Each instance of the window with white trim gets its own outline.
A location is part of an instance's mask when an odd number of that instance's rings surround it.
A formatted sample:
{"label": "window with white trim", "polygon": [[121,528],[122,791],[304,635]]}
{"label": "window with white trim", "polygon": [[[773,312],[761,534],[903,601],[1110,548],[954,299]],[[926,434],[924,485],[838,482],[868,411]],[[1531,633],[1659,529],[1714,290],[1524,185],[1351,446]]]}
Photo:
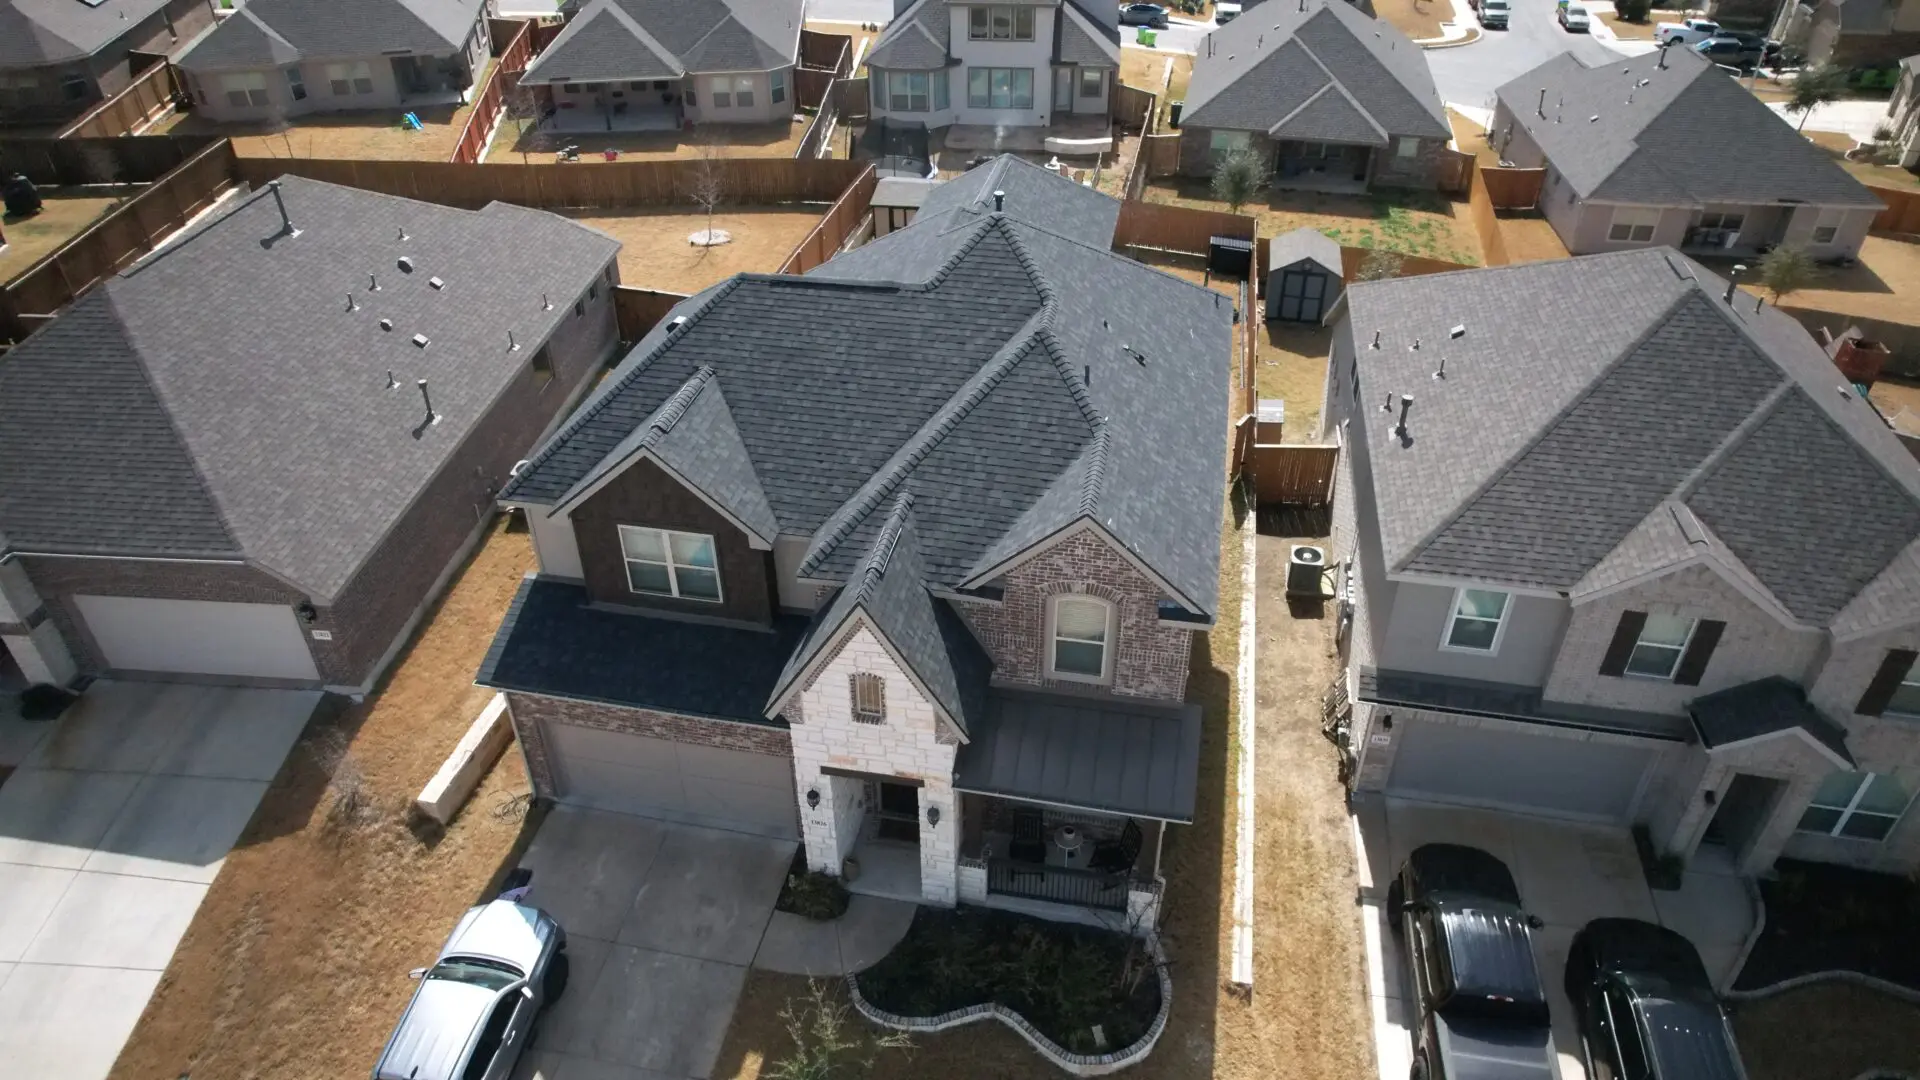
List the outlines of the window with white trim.
{"label": "window with white trim", "polygon": [[888,99],[885,107],[892,112],[926,112],[929,108],[929,75],[924,72],[908,72],[896,71],[887,73],[886,80]]}
{"label": "window with white trim", "polygon": [[1651,242],[1660,218],[1659,208],[1645,207],[1615,206],[1613,212],[1608,237],[1610,241],[1620,242],[1643,243]]}
{"label": "window with white trim", "polygon": [[1049,633],[1049,677],[1088,682],[1106,682],[1111,674],[1111,641],[1113,634],[1114,610],[1112,605],[1094,597],[1071,595],[1056,598],[1051,606]]}
{"label": "window with white trim", "polygon": [[1456,590],[1452,613],[1442,648],[1491,653],[1496,650],[1501,639],[1505,615],[1510,607],[1511,594],[1490,590],[1463,588]]}
{"label": "window with white trim", "polygon": [[969,10],[969,38],[973,40],[1034,41],[1034,9],[1026,6],[978,5]]}
{"label": "window with white trim", "polygon": [[1736,232],[1744,226],[1744,212],[1707,212],[1702,214],[1698,224],[1699,228],[1720,230]]}
{"label": "window with white trim", "polygon": [[1811,243],[1822,245],[1832,243],[1836,238],[1838,229],[1844,218],[1844,210],[1837,208],[1823,208],[1818,213],[1811,236]]}
{"label": "window with white trim", "polygon": [[1920,717],[1920,664],[1914,664],[1909,669],[1907,674],[1897,686],[1884,707],[1882,712],[1911,717]]}
{"label": "window with white trim", "polygon": [[708,79],[709,108],[723,109],[732,107],[732,79],[728,76],[713,76]]}
{"label": "window with white trim", "polygon": [[1246,131],[1211,129],[1209,133],[1208,151],[1210,160],[1216,163],[1232,152],[1251,146],[1251,133]]}
{"label": "window with white trim", "polygon": [[1101,97],[1104,91],[1104,70],[1095,68],[1089,68],[1080,70],[1079,77],[1079,97],[1086,99],[1097,99]]}
{"label": "window with white trim", "polygon": [[1417,155],[1419,148],[1419,141],[1415,137],[1396,137],[1395,152],[1397,157],[1403,159],[1413,158]]}
{"label": "window with white trim", "polygon": [[292,99],[296,101],[305,100],[307,96],[301,69],[297,65],[285,69],[286,77]]}
{"label": "window with white trim", "polygon": [[754,88],[755,84],[752,76],[748,75],[735,76],[734,83],[734,102],[737,107],[746,108],[753,107],[755,103]]}
{"label": "window with white trim", "polygon": [[1881,841],[1889,835],[1911,801],[1911,795],[1899,781],[1886,774],[1837,772],[1828,776],[1814,795],[1797,826],[1800,831],[1844,838]]}
{"label": "window with white trim", "polygon": [[1626,674],[1649,678],[1667,680],[1673,677],[1696,625],[1697,620],[1649,613],[1624,669]]}
{"label": "window with white trim", "polygon": [[853,718],[857,722],[875,724],[884,723],[886,715],[885,704],[885,679],[878,674],[864,673],[850,674],[850,688]]}
{"label": "window with white trim", "polygon": [[237,108],[254,107],[263,107],[269,104],[264,72],[247,72],[221,75],[221,86],[230,105]]}
{"label": "window with white trim", "polygon": [[1033,69],[1027,68],[969,67],[968,72],[968,103],[970,108],[1033,109]]}
{"label": "window with white trim", "polygon": [[714,539],[709,535],[624,525],[618,529],[630,590],[637,593],[720,603],[722,597]]}
{"label": "window with white trim", "polygon": [[335,96],[362,95],[371,94],[374,90],[369,63],[364,60],[350,63],[332,63],[325,67],[331,93]]}

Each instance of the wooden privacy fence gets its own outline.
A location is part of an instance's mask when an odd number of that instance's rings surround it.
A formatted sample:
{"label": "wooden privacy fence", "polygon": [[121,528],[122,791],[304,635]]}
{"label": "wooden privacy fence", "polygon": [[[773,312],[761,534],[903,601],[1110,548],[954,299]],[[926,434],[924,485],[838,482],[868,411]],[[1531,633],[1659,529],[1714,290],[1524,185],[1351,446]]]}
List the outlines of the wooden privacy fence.
{"label": "wooden privacy fence", "polygon": [[1469,195],[1469,214],[1480,239],[1485,266],[1507,266],[1511,260],[1505,246],[1487,183],[1487,176],[1490,170],[1477,169],[1473,172]]}
{"label": "wooden privacy fence", "polygon": [[641,339],[676,305],[688,298],[687,294],[676,293],[621,285],[612,290],[619,337],[623,347],[630,347]]}
{"label": "wooden privacy fence", "polygon": [[[518,86],[519,77],[533,58],[533,25],[527,21],[490,20],[490,26],[498,28],[503,22],[513,27],[512,34],[506,45],[500,49],[450,158],[454,163],[479,163],[487,142],[506,110],[506,95]],[[498,47],[498,37],[493,42]]]}
{"label": "wooden privacy fence", "polygon": [[[622,161],[596,164],[407,162],[301,158],[241,158],[237,165],[239,178],[255,186],[287,174],[451,206],[476,209],[498,200],[535,208],[609,208],[688,203],[693,184],[704,164],[698,160]],[[721,168],[726,201],[734,203],[829,202],[837,198],[865,166],[854,161],[777,158],[729,158]]]}
{"label": "wooden privacy fence", "polygon": [[1869,190],[1885,204],[1886,208],[1879,213],[1870,224],[1870,231],[1884,233],[1907,234],[1920,233],[1920,191],[1911,191],[1868,185]]}
{"label": "wooden privacy fence", "polygon": [[833,137],[841,122],[840,95],[837,90],[838,79],[825,72],[807,72],[795,68],[796,94],[801,81],[800,76],[806,74],[827,77],[830,81],[817,93],[818,104],[795,150],[795,159],[816,159],[830,157]]}
{"label": "wooden privacy fence", "polygon": [[802,274],[831,258],[871,211],[871,200],[877,185],[877,173],[871,165],[863,165],[860,173],[847,187],[826,214],[792,252],[778,272],[784,274]]}
{"label": "wooden privacy fence", "polygon": [[184,93],[181,82],[172,64],[162,58],[120,92],[98,104],[59,133],[58,138],[93,137],[107,138],[133,135],[171,109],[177,97]]}
{"label": "wooden privacy fence", "polygon": [[66,186],[97,184],[137,184],[155,181],[220,139],[214,136],[149,135],[145,136],[0,139],[0,175],[23,174],[40,186]]}
{"label": "wooden privacy fence", "polygon": [[1123,252],[1133,248],[1149,248],[1205,256],[1208,252],[1210,237],[1224,236],[1253,240],[1256,233],[1256,219],[1245,215],[1129,200],[1122,203],[1113,241],[1114,250]]}
{"label": "wooden privacy fence", "polygon": [[15,342],[26,335],[21,316],[53,315],[94,285],[155,249],[161,239],[185,225],[195,215],[209,207],[233,185],[235,158],[230,142],[223,139],[214,142],[9,282],[5,287],[0,313],[8,339]]}
{"label": "wooden privacy fence", "polygon": [[1287,444],[1254,444],[1245,472],[1253,478],[1257,505],[1285,504],[1314,508],[1330,505],[1339,448],[1329,445]]}
{"label": "wooden privacy fence", "polygon": [[1480,167],[1474,173],[1481,178],[1486,188],[1492,207],[1499,209],[1534,209],[1538,204],[1545,176],[1545,168]]}
{"label": "wooden privacy fence", "polygon": [[853,38],[849,35],[825,33],[803,28],[800,34],[799,67],[811,69],[825,70],[838,75],[851,74],[851,53]]}
{"label": "wooden privacy fence", "polygon": [[1437,153],[1435,161],[1435,173],[1436,185],[1440,191],[1452,194],[1466,194],[1477,162],[1474,155],[1443,147]]}
{"label": "wooden privacy fence", "polygon": [[[1398,277],[1408,277],[1475,268],[1468,265],[1420,256],[1399,254],[1401,260]],[[1350,284],[1358,278],[1361,267],[1375,249],[1342,245],[1342,268],[1344,281]]]}
{"label": "wooden privacy fence", "polygon": [[1156,95],[1150,91],[1115,82],[1110,97],[1110,116],[1126,135],[1139,135],[1148,132],[1157,100]]}

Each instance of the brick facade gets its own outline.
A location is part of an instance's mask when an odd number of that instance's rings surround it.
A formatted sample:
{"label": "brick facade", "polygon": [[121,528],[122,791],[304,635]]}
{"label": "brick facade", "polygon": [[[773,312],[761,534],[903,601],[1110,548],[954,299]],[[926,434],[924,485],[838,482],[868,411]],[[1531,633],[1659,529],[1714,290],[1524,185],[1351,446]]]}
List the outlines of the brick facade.
{"label": "brick facade", "polygon": [[955,605],[995,663],[996,682],[1064,689],[1087,689],[1087,683],[1046,678],[1048,600],[1055,596],[1076,593],[1098,596],[1114,604],[1118,614],[1111,691],[1116,695],[1183,701],[1194,632],[1191,627],[1159,621],[1157,604],[1163,592],[1099,535],[1084,530],[1032,556],[1002,576],[1003,600],[997,605],[961,602]]}
{"label": "brick facade", "polygon": [[[1398,158],[1392,145],[1373,149],[1369,157],[1368,186],[1432,189],[1436,187],[1440,155],[1447,145],[1448,139],[1420,139],[1418,153],[1411,158]],[[1213,128],[1185,127],[1181,129],[1178,170],[1181,176],[1202,178],[1211,176],[1215,165],[1211,144]],[[1277,142],[1262,132],[1245,132],[1250,146],[1270,169],[1274,166],[1278,149]]]}
{"label": "brick facade", "polygon": [[775,725],[717,720],[516,692],[507,692],[509,712],[526,760],[535,795],[552,799],[557,793],[551,753],[544,727],[556,723],[645,736],[676,742],[785,757],[793,753],[789,730]]}

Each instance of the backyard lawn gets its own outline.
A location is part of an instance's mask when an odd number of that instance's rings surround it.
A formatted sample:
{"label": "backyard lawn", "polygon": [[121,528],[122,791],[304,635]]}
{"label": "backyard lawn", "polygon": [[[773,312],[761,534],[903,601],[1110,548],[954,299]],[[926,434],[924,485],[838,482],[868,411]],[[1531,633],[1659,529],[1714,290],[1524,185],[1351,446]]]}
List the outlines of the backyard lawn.
{"label": "backyard lawn", "polygon": [[700,157],[707,139],[718,139],[723,157],[790,158],[795,155],[810,118],[801,116],[788,123],[756,125],[717,125],[705,128],[670,132],[554,132],[531,129],[519,131],[512,120],[503,122],[485,160],[492,163],[518,163],[525,157],[536,162],[552,162],[557,149],[574,144],[580,149],[579,164],[607,161],[602,151],[612,149],[621,161],[684,160]]}
{"label": "backyard lawn", "polygon": [[[361,112],[317,113],[294,117],[284,123],[219,123],[192,113],[175,113],[161,121],[149,134],[204,134],[230,137],[239,156],[432,161],[448,161],[472,112],[472,106],[440,106]],[[420,131],[402,125],[402,116],[411,111],[422,123]]]}
{"label": "backyard lawn", "polygon": [[[0,219],[0,231],[6,246],[0,250],[0,282],[10,280],[87,228],[95,220],[123,199],[101,194],[102,188],[87,188],[84,195],[62,195],[58,189],[40,188],[44,208],[39,213],[29,217],[6,216]],[[140,189],[128,187],[123,197],[130,197]]]}
{"label": "backyard lawn", "polygon": [[795,204],[767,207],[721,206],[713,216],[713,227],[730,233],[730,242],[714,247],[698,247],[689,242],[690,235],[707,227],[706,214],[692,207],[650,208],[616,212],[599,208],[555,211],[621,240],[620,264],[622,285],[691,294],[741,272],[777,272],[792,252],[820,220],[827,207]]}
{"label": "backyard lawn", "polygon": [[1496,211],[1497,222],[1510,262],[1518,263],[1564,259],[1571,257],[1558,235],[1549,223],[1535,211]]}
{"label": "backyard lawn", "polygon": [[1274,321],[1265,323],[1260,331],[1255,373],[1258,397],[1262,399],[1280,399],[1285,402],[1284,437],[1290,443],[1317,441],[1332,332],[1331,328]]}
{"label": "backyard lawn", "polygon": [[[1786,307],[1871,317],[1909,325],[1920,323],[1920,243],[1878,235],[1868,235],[1862,246],[1857,264],[1849,267],[1822,267],[1812,286],[1793,292],[1782,301]],[[1721,258],[1699,258],[1702,263],[1723,276],[1737,260]],[[1742,285],[1747,291],[1769,296],[1758,285]]]}
{"label": "backyard lawn", "polygon": [[[1261,201],[1248,204],[1241,212],[1257,217],[1259,236],[1275,236],[1302,227],[1318,228],[1343,245],[1380,248],[1474,266],[1481,263],[1479,239],[1466,215],[1465,203],[1455,203],[1433,192],[1384,189],[1367,195],[1340,195],[1282,190],[1269,191]],[[1145,201],[1212,210],[1227,210],[1226,205],[1213,197],[1205,179],[1172,179],[1150,182],[1145,191]]]}
{"label": "backyard lawn", "polygon": [[1442,36],[1441,21],[1452,17],[1452,9],[1446,0],[1375,0],[1373,5],[1375,16],[1390,23],[1415,41]]}
{"label": "backyard lawn", "polygon": [[1461,152],[1474,154],[1479,165],[1497,167],[1500,160],[1499,154],[1488,143],[1486,129],[1468,117],[1450,108],[1445,110],[1453,132],[1455,148]]}
{"label": "backyard lawn", "polygon": [[[499,872],[514,861],[522,816],[500,812],[528,787],[518,750],[510,748],[480,785],[468,807],[445,829],[409,826],[407,808],[493,694],[472,681],[500,619],[534,560],[528,535],[496,526],[392,669],[385,685],[360,705],[321,710],[297,744],[211,887],[111,1076],[119,1080],[155,1078],[321,1080],[366,1074],[414,987],[407,970],[430,962],[462,910],[492,893]],[[343,739],[352,767],[334,770],[336,779],[357,770],[366,812],[358,819],[341,816],[320,761],[331,741]]]}

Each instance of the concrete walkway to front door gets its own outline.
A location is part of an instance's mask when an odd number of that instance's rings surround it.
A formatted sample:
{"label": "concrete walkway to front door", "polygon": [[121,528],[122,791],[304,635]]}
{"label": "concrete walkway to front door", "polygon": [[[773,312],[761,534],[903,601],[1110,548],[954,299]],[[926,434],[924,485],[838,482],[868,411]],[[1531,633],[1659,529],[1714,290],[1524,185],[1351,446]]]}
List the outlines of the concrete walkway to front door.
{"label": "concrete walkway to front door", "polygon": [[520,865],[534,872],[528,902],[551,913],[569,935],[570,980],[563,998],[543,1018],[515,1076],[517,1080],[679,1080],[710,1077],[751,964],[762,941],[796,846],[794,842],[561,805],[546,817]]}

